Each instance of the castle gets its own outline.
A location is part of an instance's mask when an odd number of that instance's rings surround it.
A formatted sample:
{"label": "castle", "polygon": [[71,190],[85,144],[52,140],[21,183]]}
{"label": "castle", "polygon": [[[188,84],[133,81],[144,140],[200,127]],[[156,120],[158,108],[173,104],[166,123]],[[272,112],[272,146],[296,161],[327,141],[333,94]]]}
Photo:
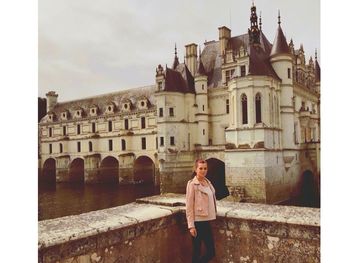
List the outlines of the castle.
{"label": "castle", "polygon": [[247,33],[239,36],[231,36],[231,30],[224,26],[220,27],[218,41],[205,42],[201,51],[195,43],[187,44],[184,64],[178,61],[176,45],[174,62],[171,68],[160,65],[156,66],[155,85],[136,88],[73,101],[58,102],[55,91],[47,92],[47,115],[39,122],[39,158],[40,178],[51,179],[58,182],[77,181],[88,183],[105,182],[124,184],[149,182],[160,186],[161,192],[184,192],[186,183],[191,178],[194,160],[198,158],[207,159],[209,168],[208,177],[217,189],[219,198],[227,196],[235,199],[266,203],[280,203],[302,194],[305,179],[319,190],[320,118],[320,68],[316,55],[306,63],[303,47],[295,48],[292,39],[288,44],[283,32],[279,15],[276,34],[273,44],[264,35],[253,4],[251,8],[250,27]]}

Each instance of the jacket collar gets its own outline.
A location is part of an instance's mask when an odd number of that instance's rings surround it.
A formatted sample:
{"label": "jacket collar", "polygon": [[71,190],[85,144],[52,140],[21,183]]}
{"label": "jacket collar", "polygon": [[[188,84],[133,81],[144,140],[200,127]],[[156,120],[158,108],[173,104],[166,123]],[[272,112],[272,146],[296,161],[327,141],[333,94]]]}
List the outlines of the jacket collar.
{"label": "jacket collar", "polygon": [[[200,183],[197,177],[195,175],[193,180],[194,184],[200,184]],[[208,182],[209,184],[209,180],[207,178],[203,178]]]}

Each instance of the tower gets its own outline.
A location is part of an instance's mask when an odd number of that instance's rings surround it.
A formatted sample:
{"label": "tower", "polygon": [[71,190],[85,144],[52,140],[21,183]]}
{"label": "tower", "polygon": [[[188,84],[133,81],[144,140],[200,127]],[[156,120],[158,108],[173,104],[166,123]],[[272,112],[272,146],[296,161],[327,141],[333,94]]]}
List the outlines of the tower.
{"label": "tower", "polygon": [[208,113],[208,99],[207,88],[208,78],[206,74],[204,66],[202,62],[201,55],[201,51],[199,48],[199,58],[198,65],[199,63],[198,69],[195,75],[195,86],[196,96],[197,112],[195,118],[198,123],[197,134],[197,143],[203,145],[208,145],[209,141],[209,136]]}
{"label": "tower", "polygon": [[292,72],[293,60],[292,55],[281,27],[280,14],[279,12],[278,19],[278,26],[274,41],[270,55],[270,62],[273,68],[281,80],[280,88],[281,92],[280,98],[281,118],[281,127],[283,131],[282,136],[282,144],[283,148],[294,149],[295,145],[293,139],[294,111],[292,99],[293,95],[293,83]]}

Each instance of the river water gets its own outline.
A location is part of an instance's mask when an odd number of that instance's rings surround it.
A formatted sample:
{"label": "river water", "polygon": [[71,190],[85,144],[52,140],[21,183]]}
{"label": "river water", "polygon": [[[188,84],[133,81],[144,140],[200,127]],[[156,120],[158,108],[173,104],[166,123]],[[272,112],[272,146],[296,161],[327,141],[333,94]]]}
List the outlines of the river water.
{"label": "river water", "polygon": [[74,215],[91,211],[103,209],[126,204],[134,201],[138,198],[160,194],[159,186],[156,187],[150,184],[147,185],[143,184],[129,185],[87,184],[73,184],[59,183],[55,185],[39,185],[38,192],[38,217],[39,221],[49,219],[70,215]]}

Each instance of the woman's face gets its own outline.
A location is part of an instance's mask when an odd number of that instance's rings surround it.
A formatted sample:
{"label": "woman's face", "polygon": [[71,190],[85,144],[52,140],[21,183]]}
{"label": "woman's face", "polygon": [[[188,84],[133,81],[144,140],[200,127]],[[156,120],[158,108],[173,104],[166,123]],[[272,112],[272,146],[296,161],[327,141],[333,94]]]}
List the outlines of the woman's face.
{"label": "woman's face", "polygon": [[196,173],[197,177],[202,178],[204,178],[206,176],[207,172],[207,163],[199,163],[197,164]]}

